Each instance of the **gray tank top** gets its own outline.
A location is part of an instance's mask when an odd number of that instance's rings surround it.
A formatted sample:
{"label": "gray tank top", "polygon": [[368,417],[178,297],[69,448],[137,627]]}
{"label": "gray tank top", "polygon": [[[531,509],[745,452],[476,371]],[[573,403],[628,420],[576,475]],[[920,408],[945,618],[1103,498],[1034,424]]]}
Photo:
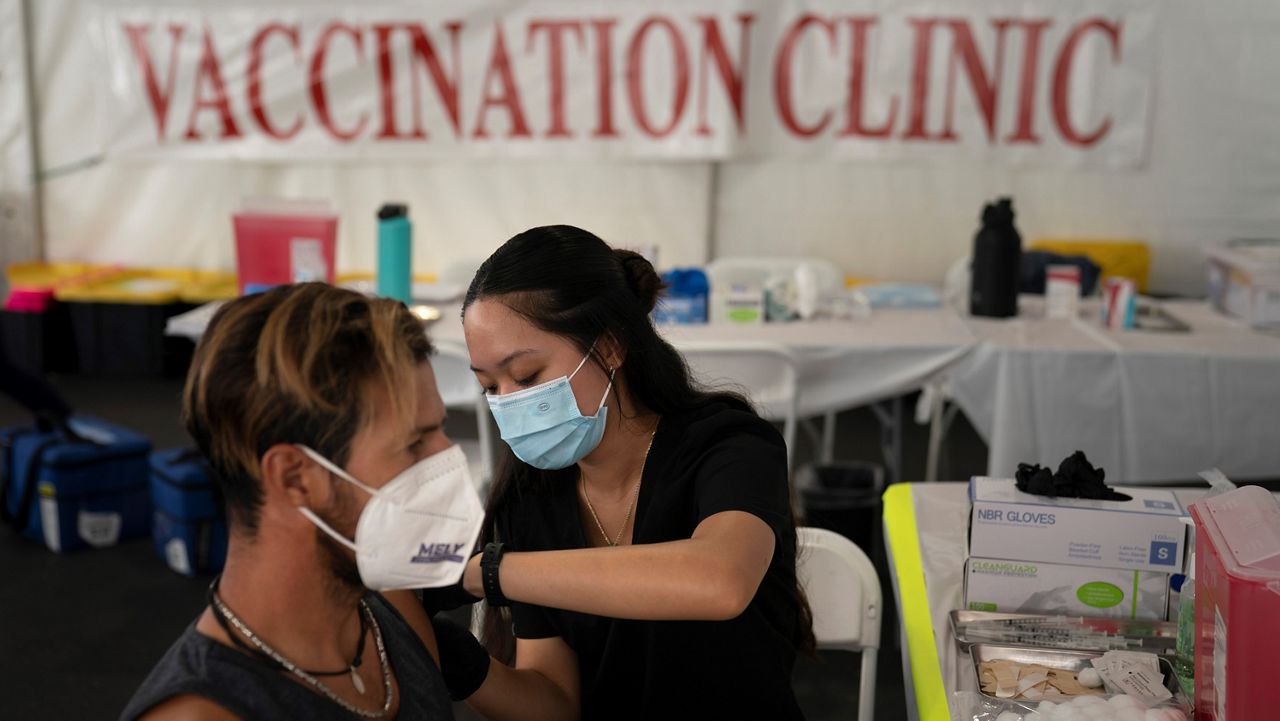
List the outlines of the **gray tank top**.
{"label": "gray tank top", "polygon": [[[303,718],[318,721],[348,721],[359,718],[324,696],[254,658],[211,639],[197,631],[193,622],[160,660],[121,714],[120,721],[133,721],[153,707],[177,695],[192,694],[210,699],[246,721],[294,718]],[[399,708],[396,718],[405,721],[453,719],[451,702],[439,669],[418,636],[396,610],[377,594],[368,594],[365,599],[380,627],[389,660],[398,684]]]}

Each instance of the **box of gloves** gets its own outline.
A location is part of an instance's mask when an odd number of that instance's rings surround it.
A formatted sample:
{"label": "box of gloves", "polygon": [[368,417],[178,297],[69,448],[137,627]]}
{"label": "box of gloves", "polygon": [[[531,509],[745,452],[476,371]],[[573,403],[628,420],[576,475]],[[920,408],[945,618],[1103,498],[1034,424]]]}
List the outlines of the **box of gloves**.
{"label": "box of gloves", "polygon": [[977,477],[970,480],[971,512],[969,534],[969,555],[976,558],[1001,559],[1169,574],[1182,571],[1186,529],[1181,519],[1187,513],[1173,492],[1146,488],[1114,488],[1116,500],[1050,497],[1020,492],[1012,479]]}
{"label": "box of gloves", "polygon": [[1041,613],[1143,620],[1162,620],[1166,617],[1169,588],[1169,574],[1146,571],[1101,568],[1041,562],[1019,561],[971,557],[965,563],[964,606],[970,610],[1007,613]]}

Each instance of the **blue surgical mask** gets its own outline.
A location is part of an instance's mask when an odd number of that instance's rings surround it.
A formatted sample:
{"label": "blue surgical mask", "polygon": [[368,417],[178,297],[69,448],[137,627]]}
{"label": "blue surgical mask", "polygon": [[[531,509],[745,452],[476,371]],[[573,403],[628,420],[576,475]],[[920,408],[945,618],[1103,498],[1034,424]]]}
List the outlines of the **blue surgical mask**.
{"label": "blue surgical mask", "polygon": [[562,469],[574,464],[592,452],[601,441],[606,425],[607,409],[603,405],[612,386],[613,373],[595,414],[591,416],[582,416],[570,382],[583,367],[590,356],[588,351],[573,373],[523,390],[499,396],[489,395],[487,399],[503,439],[519,459],[530,465],[543,470]]}

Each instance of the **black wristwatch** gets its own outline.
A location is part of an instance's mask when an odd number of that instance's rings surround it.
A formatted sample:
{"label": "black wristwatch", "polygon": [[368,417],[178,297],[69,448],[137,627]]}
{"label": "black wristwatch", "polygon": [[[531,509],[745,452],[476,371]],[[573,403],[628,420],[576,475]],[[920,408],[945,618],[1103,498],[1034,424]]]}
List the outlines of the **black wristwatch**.
{"label": "black wristwatch", "polygon": [[504,551],[504,544],[492,542],[485,545],[480,563],[482,578],[482,585],[486,602],[490,607],[502,607],[509,606],[510,602],[502,593],[499,578],[499,567]]}

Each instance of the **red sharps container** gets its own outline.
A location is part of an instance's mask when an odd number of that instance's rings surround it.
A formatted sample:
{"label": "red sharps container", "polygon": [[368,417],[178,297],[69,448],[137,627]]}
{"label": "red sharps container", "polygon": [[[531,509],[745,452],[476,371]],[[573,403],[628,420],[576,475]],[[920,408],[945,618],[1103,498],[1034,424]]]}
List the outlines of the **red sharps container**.
{"label": "red sharps container", "polygon": [[1276,692],[1280,662],[1280,504],[1272,494],[1257,486],[1247,486],[1191,504],[1190,509],[1196,525],[1196,593],[1195,700],[1197,721],[1256,721],[1280,718],[1280,696]]}

